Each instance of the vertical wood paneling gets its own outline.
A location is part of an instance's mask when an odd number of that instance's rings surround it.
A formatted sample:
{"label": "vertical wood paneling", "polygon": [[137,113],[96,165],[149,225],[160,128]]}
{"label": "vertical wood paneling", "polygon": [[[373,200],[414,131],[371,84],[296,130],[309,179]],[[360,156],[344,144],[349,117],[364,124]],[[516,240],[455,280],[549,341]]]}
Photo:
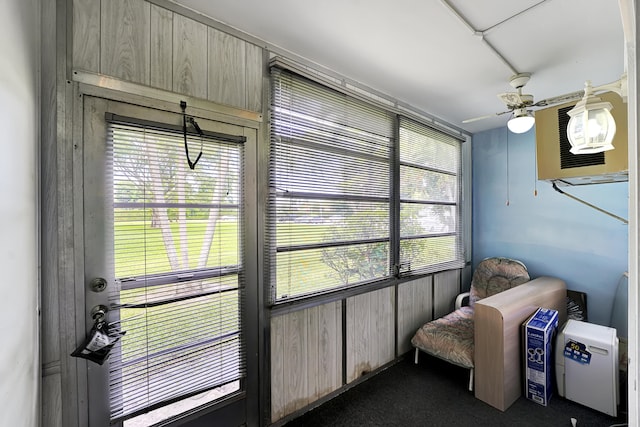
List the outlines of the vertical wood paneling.
{"label": "vertical wood paneling", "polygon": [[271,318],[271,420],[274,422],[298,410],[341,387],[342,369],[342,357],[341,300],[319,306]]}
{"label": "vertical wood paneling", "polygon": [[[393,360],[395,356],[394,305],[395,292],[393,287],[388,287],[377,291],[373,294],[376,296],[375,301],[372,297],[372,303],[375,302],[372,306],[372,320],[370,324],[370,336],[373,340],[370,344],[370,349],[375,356],[371,358],[375,365],[374,369],[379,367]],[[377,340],[372,338],[377,336]]]}
{"label": "vertical wood paneling", "polygon": [[172,74],[173,70],[172,62],[173,58],[173,38],[172,34],[173,30],[173,12],[167,10],[151,4],[150,15],[150,85],[156,87],[167,90],[173,90],[173,78]]}
{"label": "vertical wood paneling", "polygon": [[438,318],[453,311],[455,299],[460,292],[460,270],[451,270],[443,272],[434,275],[434,317]]}
{"label": "vertical wood paneling", "polygon": [[370,303],[370,293],[347,298],[346,331],[346,343],[347,347],[346,352],[347,362],[346,360],[347,378],[348,383],[358,378],[363,374],[371,370],[370,360],[368,356],[367,345],[369,339]]}
{"label": "vertical wood paneling", "polygon": [[248,110],[261,112],[262,108],[262,98],[263,76],[263,49],[255,45],[247,43],[245,47],[246,57],[246,107]]}
{"label": "vertical wood paneling", "polygon": [[78,176],[76,167],[79,163],[75,157],[79,151],[66,138],[70,136],[75,141],[79,141],[78,133],[82,126],[74,122],[74,117],[81,117],[82,103],[73,103],[76,93],[71,85],[64,85],[59,95],[59,111],[64,111],[64,117],[59,117],[59,132],[57,136],[57,162],[58,182],[57,217],[58,262],[56,268],[59,286],[59,309],[61,329],[68,332],[61,334],[61,372],[62,394],[64,401],[63,426],[74,426],[81,419],[87,419],[88,407],[84,405],[86,393],[86,374],[87,364],[68,356],[85,335],[84,298],[84,286],[83,279],[77,280],[76,273],[82,269],[77,268],[78,257],[82,250],[77,244],[78,236],[82,236],[82,232],[75,227],[78,216],[78,210],[82,208],[78,203],[74,203],[74,173]]}
{"label": "vertical wood paneling", "polygon": [[40,286],[41,310],[41,359],[42,365],[60,360],[59,287],[58,283],[57,252],[58,242],[57,235],[58,193],[57,182],[57,133],[58,103],[56,81],[57,63],[56,41],[57,33],[55,16],[56,12],[54,2],[43,2],[42,52],[41,107],[41,123],[40,168],[41,202],[40,214],[41,228],[41,282]]}
{"label": "vertical wood paneling", "polygon": [[101,17],[101,72],[128,81],[149,85],[150,45],[150,6],[148,2],[137,0],[110,0],[101,2],[102,6]]}
{"label": "vertical wood paneling", "polygon": [[387,329],[388,345],[386,349],[386,357],[383,363],[385,364],[394,360],[396,353],[395,344],[396,346],[396,293],[394,288],[390,287],[386,289],[387,293],[385,300],[385,324]]}
{"label": "vertical wood paneling", "polygon": [[61,383],[61,376],[59,372],[51,375],[44,375],[42,379],[42,425],[49,427],[62,427],[62,406]]}
{"label": "vertical wood paneling", "polygon": [[314,375],[311,373],[319,373],[319,326],[318,321],[319,311],[319,307],[315,306],[306,310],[307,342],[306,352],[307,358],[307,394],[306,392],[307,403],[317,400],[318,390],[318,379],[319,375]]}
{"label": "vertical wood paneling", "polygon": [[285,410],[286,414],[291,413],[307,405],[308,401],[307,394],[307,336],[306,311],[300,311],[288,314],[285,319],[285,326],[284,347],[287,357],[286,370],[284,379],[285,397],[286,401]]}
{"label": "vertical wood paneling", "polygon": [[[385,355],[387,336],[386,329],[384,323],[384,306],[382,290],[370,293],[370,315],[369,330],[367,334],[368,338],[368,351],[371,370],[373,370],[382,364]],[[390,348],[393,352],[393,343]]]}
{"label": "vertical wood paneling", "polygon": [[[433,276],[429,276],[420,279],[414,284],[413,301],[413,323],[409,329],[411,336],[423,324],[433,319]],[[410,341],[406,344],[410,345]]]}
{"label": "vertical wood paneling", "polygon": [[410,349],[410,345],[408,343],[413,335],[411,330],[414,315],[413,308],[414,289],[418,280],[409,282],[405,282],[398,285],[398,303],[397,307],[398,311],[397,316],[397,351],[399,355],[404,353]]}
{"label": "vertical wood paneling", "polygon": [[270,342],[271,356],[270,380],[271,382],[271,407],[272,421],[275,421],[285,416],[285,407],[286,403],[284,382],[286,355],[284,351],[285,315],[271,318]]}
{"label": "vertical wood paneling", "polygon": [[100,27],[101,23],[100,12],[100,2],[93,0],[73,0],[73,57],[72,59],[73,67],[78,69],[95,72],[100,72]]}
{"label": "vertical wood paneling", "polygon": [[262,111],[264,61],[262,48],[231,35],[148,2],[140,0],[74,0],[73,53],[73,67],[188,95],[208,99],[214,102],[254,111]]}
{"label": "vertical wood paneling", "polygon": [[207,98],[207,26],[183,16],[175,14],[173,20],[173,91],[184,94],[203,98]]}
{"label": "vertical wood paneling", "polygon": [[400,355],[409,351],[413,348],[410,341],[418,328],[428,321],[432,320],[432,276],[427,276],[416,280],[399,285],[398,290],[398,354]]}
{"label": "vertical wood paneling", "polygon": [[346,327],[347,335],[346,339],[347,347],[346,351],[347,357],[347,382],[350,382],[392,360],[394,356],[394,294],[393,287],[383,289],[349,298],[347,302],[347,323]]}
{"label": "vertical wood paneling", "polygon": [[342,313],[341,308],[342,304],[341,300],[318,307],[318,320],[317,324],[318,332],[318,365],[316,373],[310,371],[310,375],[317,375],[317,398],[321,398],[342,386]]}
{"label": "vertical wood paneling", "polygon": [[[56,275],[52,273],[54,268],[54,262],[49,257],[43,258],[43,271],[52,276],[43,277],[41,293],[42,302],[41,319],[41,334],[42,348],[41,363],[45,364],[58,361],[60,360],[60,325],[58,309],[59,305],[59,293],[57,287]],[[43,227],[43,231],[49,236],[43,240],[43,254],[52,254],[56,252],[47,252],[47,249],[54,251],[53,244],[57,242],[55,234],[56,228],[52,227],[53,221],[49,218],[44,218],[56,213],[57,209],[51,209],[51,213],[43,210],[43,224],[48,224],[48,228]],[[51,202],[47,202],[45,206],[52,207]],[[44,198],[48,198],[50,195],[43,194]]]}
{"label": "vertical wood paneling", "polygon": [[[57,153],[58,107],[57,69],[58,61],[57,40],[63,36],[56,27],[56,2],[46,1],[42,3],[41,34],[42,38],[41,55],[41,119],[40,172],[41,204],[40,208],[41,232],[41,270],[40,293],[41,316],[40,325],[41,355],[41,401],[40,426],[62,427],[62,382],[60,365],[61,353],[61,335],[58,273],[57,250],[58,245],[57,228],[58,205],[57,200],[58,189],[57,168]],[[46,368],[55,366],[55,372]]]}
{"label": "vertical wood paneling", "polygon": [[245,42],[237,38],[213,28],[209,28],[209,61],[208,66],[209,72],[208,99],[215,102],[246,109],[246,85],[245,81],[246,71]]}

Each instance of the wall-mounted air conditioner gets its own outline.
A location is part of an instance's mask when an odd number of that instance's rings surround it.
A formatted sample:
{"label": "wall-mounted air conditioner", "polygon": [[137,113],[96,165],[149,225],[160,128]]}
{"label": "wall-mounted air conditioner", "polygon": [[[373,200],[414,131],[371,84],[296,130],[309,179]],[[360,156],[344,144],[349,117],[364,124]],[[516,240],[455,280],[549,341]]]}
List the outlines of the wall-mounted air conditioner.
{"label": "wall-mounted air conditioner", "polygon": [[620,96],[611,92],[598,95],[604,101],[610,102],[613,106],[611,113],[615,119],[617,131],[613,143],[615,149],[600,153],[575,155],[570,152],[571,147],[567,137],[566,130],[569,119],[567,112],[573,108],[577,101],[542,109],[535,112],[535,122],[538,174],[538,179],[543,180],[555,181],[559,184],[576,185],[628,181],[628,142],[627,105],[623,102]]}

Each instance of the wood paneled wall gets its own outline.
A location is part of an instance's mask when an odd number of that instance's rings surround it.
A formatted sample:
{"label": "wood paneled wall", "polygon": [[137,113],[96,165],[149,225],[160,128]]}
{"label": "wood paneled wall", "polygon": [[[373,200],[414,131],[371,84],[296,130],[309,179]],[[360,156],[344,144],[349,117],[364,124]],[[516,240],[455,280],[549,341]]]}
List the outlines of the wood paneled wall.
{"label": "wood paneled wall", "polygon": [[[272,317],[270,325],[271,349],[271,421],[275,422],[313,403],[324,396],[391,362],[398,356],[412,349],[410,341],[417,328],[431,319],[436,305],[443,307],[452,306],[460,287],[458,272],[443,272],[397,285],[397,305],[396,303],[396,285],[348,298],[344,302],[340,301]],[[346,384],[342,382],[344,365]]]}
{"label": "wood paneled wall", "polygon": [[349,298],[346,305],[346,376],[349,383],[393,360],[395,356],[395,348],[394,323],[395,313],[394,302],[395,296],[393,287],[383,289]]}
{"label": "wood paneled wall", "polygon": [[451,270],[434,275],[434,287],[434,319],[439,318],[453,311],[456,296],[460,293],[460,270]]}
{"label": "wood paneled wall", "polygon": [[272,421],[275,421],[308,405],[342,386],[342,302],[339,301],[271,318],[271,407]]}
{"label": "wood paneled wall", "polygon": [[433,276],[428,276],[423,278],[408,282],[403,283],[398,286],[398,306],[397,321],[398,327],[397,338],[397,350],[398,356],[412,350],[411,339],[419,327],[428,321],[432,320],[433,304]]}
{"label": "wood paneled wall", "polygon": [[128,81],[205,99],[218,103],[261,113],[262,101],[263,53],[262,48],[199,22],[142,0],[73,0],[73,69],[108,75]]}
{"label": "wood paneled wall", "polygon": [[61,88],[56,84],[60,79],[60,59],[56,48],[58,39],[63,39],[57,28],[57,10],[55,1],[41,1],[42,25],[40,30],[42,35],[41,58],[42,77],[41,82],[41,136],[40,169],[41,201],[40,217],[42,233],[40,253],[41,259],[40,295],[41,301],[40,339],[41,351],[40,356],[42,365],[41,372],[42,377],[41,392],[41,426],[62,427],[62,404],[61,327],[59,309],[59,263],[57,258],[59,217],[57,202],[59,195],[57,185],[58,178],[57,161],[59,157],[58,148],[55,142],[58,134],[59,106],[61,102]]}

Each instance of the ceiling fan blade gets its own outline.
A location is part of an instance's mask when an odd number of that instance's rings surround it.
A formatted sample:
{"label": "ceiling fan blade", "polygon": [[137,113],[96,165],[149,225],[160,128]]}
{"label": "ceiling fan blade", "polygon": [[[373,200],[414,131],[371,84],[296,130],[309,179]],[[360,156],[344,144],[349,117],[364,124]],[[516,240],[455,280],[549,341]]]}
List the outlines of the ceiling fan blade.
{"label": "ceiling fan blade", "polygon": [[531,106],[535,107],[543,107],[572,101],[581,99],[584,95],[584,90],[580,90],[575,92],[548,98],[538,101]]}
{"label": "ceiling fan blade", "polygon": [[512,111],[513,110],[508,110],[506,111],[500,112],[487,115],[468,119],[462,121],[464,124],[482,120],[502,115],[507,113],[511,113]]}

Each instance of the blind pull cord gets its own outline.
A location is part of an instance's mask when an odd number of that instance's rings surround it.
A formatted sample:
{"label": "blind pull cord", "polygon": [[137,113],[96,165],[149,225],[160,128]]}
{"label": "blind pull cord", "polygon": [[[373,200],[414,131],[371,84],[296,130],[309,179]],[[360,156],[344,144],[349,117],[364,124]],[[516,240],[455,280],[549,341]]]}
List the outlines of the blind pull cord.
{"label": "blind pull cord", "polygon": [[[202,155],[203,141],[202,142],[203,133],[199,126],[193,117],[186,115],[186,111],[187,103],[184,101],[180,101],[180,106],[182,110],[183,120],[183,130],[184,144],[187,160],[189,167],[193,170],[200,159]],[[191,124],[199,135],[201,140],[200,152],[193,163],[190,158],[187,140],[187,121]]]}

